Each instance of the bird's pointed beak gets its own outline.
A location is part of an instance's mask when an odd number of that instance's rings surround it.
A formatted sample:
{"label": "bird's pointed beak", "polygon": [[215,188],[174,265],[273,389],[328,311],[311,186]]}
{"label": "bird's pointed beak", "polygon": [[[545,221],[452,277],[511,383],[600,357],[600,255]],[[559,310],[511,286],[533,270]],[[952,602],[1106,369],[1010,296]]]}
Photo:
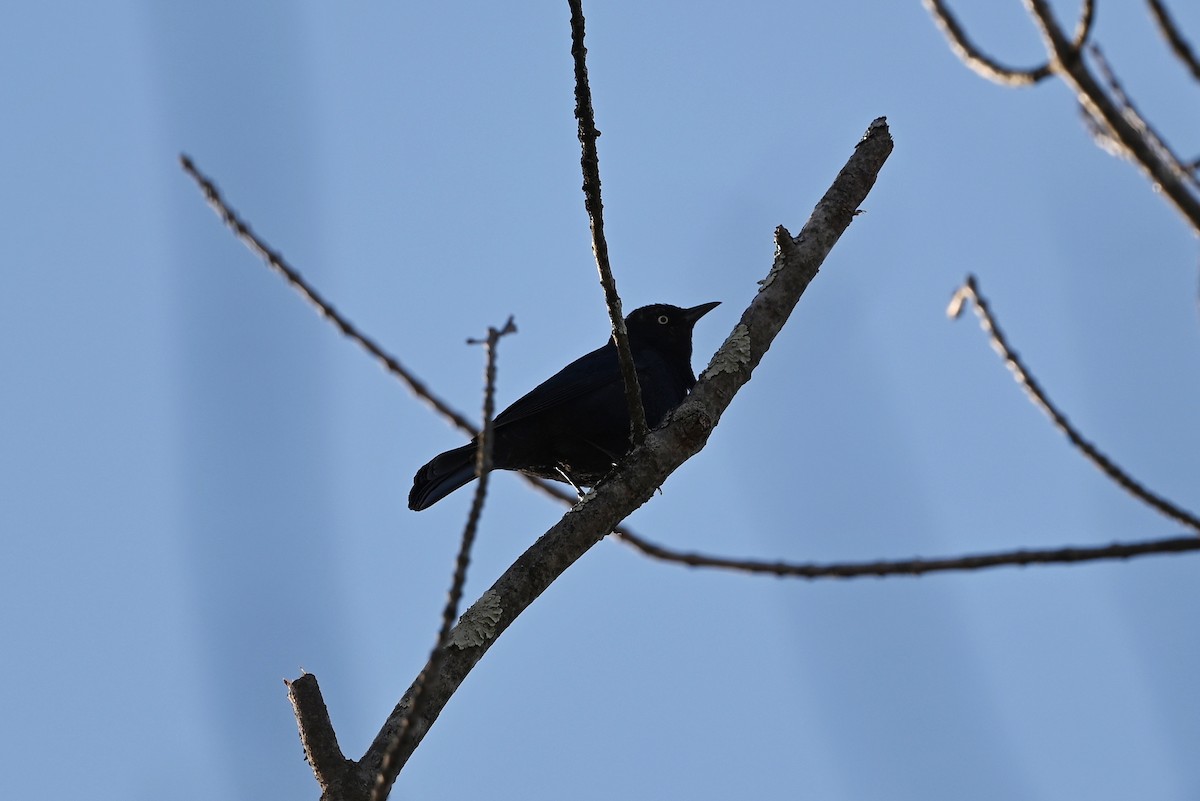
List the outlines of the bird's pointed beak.
{"label": "bird's pointed beak", "polygon": [[692,307],[684,310],[684,316],[687,321],[694,324],[700,318],[720,304],[720,302],[711,302]]}

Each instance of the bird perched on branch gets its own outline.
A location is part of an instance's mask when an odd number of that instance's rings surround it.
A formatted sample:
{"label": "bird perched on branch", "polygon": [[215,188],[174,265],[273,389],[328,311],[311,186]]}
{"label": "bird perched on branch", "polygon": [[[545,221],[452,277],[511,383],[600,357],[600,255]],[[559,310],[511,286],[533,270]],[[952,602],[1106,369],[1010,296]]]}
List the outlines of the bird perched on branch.
{"label": "bird perched on branch", "polygon": [[[602,347],[574,361],[494,417],[492,455],[494,469],[514,470],[533,476],[569,482],[577,487],[595,485],[630,448],[630,422],[624,384],[613,338]],[[662,303],[635,309],[625,320],[648,426],[658,426],[670,410],[679,404],[696,382],[691,363],[693,327],[697,320],[720,303],[712,302],[686,309]],[[475,478],[477,441],[439,454],[417,471],[409,498],[409,509],[422,511]]]}

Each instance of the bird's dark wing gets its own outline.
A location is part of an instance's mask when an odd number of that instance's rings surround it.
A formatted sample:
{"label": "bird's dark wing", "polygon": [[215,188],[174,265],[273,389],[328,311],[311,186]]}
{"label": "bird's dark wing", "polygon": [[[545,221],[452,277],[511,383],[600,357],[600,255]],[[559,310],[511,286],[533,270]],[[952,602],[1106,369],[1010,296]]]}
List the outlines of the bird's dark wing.
{"label": "bird's dark wing", "polygon": [[598,391],[621,380],[615,347],[610,343],[586,355],[573,362],[520,398],[495,417],[495,425],[499,426],[525,419],[570,400]]}

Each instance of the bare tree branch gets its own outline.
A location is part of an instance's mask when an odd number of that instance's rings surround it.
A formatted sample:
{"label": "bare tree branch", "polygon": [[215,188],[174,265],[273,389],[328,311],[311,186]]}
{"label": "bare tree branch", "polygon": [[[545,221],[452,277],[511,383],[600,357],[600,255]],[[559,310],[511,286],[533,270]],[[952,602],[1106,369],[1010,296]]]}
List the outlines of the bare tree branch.
{"label": "bare tree branch", "polygon": [[993,348],[1004,360],[1016,380],[1032,401],[1048,415],[1059,430],[1102,472],[1134,497],[1170,518],[1200,532],[1200,519],[1146,488],[1113,462],[1080,434],[1057,407],[1053,405],[1030,372],[1010,346],[991,312],[988,302],[979,294],[975,277],[971,274],[956,292],[947,310],[948,317],[958,318],[966,301],[972,303],[984,331],[989,335]]}
{"label": "bare tree branch", "polygon": [[[963,555],[863,562],[801,563],[720,556],[675,550],[650,541],[624,526],[618,526],[612,533],[619,539],[646,556],[662,561],[694,568],[720,569],[748,574],[812,580],[869,577],[884,578],[902,576],[917,576],[929,573],[1036,564],[1073,564],[1102,560],[1123,559],[1155,554],[1200,550],[1200,538],[1178,538],[1129,543],[1115,543],[1103,546],[1064,546],[1047,549],[1018,549],[979,555]],[[531,478],[531,483],[547,494],[572,506],[576,500],[574,496],[560,489],[554,483]]]}
{"label": "bare tree branch", "polygon": [[[1089,51],[1111,95],[1115,105],[1140,137],[1162,162],[1167,165],[1183,180],[1195,187],[1199,185],[1194,166],[1185,163],[1171,149],[1153,127],[1148,123],[1135,106],[1118,79],[1099,46],[1092,44]],[[1089,114],[1087,108],[1081,105],[1086,120],[1099,146],[1109,154],[1137,162],[1136,158],[1115,136],[1102,119],[1096,119]]]}
{"label": "bare tree branch", "polygon": [[1081,50],[1089,37],[1095,15],[1095,4],[1094,0],[1083,0],[1080,19],[1078,21],[1072,39],[1072,47],[1077,50]]}
{"label": "bare tree branch", "polygon": [[1153,17],[1162,35],[1178,58],[1192,74],[1195,79],[1200,81],[1200,62],[1169,13],[1164,3],[1159,0],[1147,0]]}
{"label": "bare tree branch", "polygon": [[411,724],[423,714],[427,701],[424,688],[430,677],[439,673],[452,628],[456,620],[472,549],[485,500],[492,463],[496,349],[500,338],[516,331],[512,316],[500,330],[490,326],[485,340],[467,340],[471,344],[483,344],[486,352],[485,387],[481,432],[478,438],[476,453],[476,475],[478,479],[456,560],[455,569],[436,642],[428,661],[409,691],[409,705],[402,713],[381,756],[370,798],[374,801],[385,801],[402,766],[396,755],[414,746],[424,734],[418,735]]}
{"label": "bare tree branch", "polygon": [[423,691],[428,679],[439,672],[451,630],[457,617],[472,548],[486,495],[492,457],[496,350],[500,337],[517,332],[511,316],[501,329],[490,328],[485,340],[468,340],[468,344],[483,344],[486,351],[485,386],[483,409],[483,424],[476,451],[476,474],[479,479],[461,541],[451,585],[435,645],[425,667],[418,676],[407,696],[409,703],[400,714],[392,731],[380,754],[376,774],[368,775],[358,769],[358,764],[344,757],[339,747],[315,676],[307,674],[287,684],[306,757],[323,791],[323,798],[369,798],[373,801],[382,801],[387,798],[399,770],[396,755],[420,740],[411,723],[423,713],[426,697]]}
{"label": "bare tree branch", "polygon": [[[411,717],[412,744],[396,753],[396,769],[400,769],[468,673],[512,621],[565,570],[651,496],[673,470],[701,449],[738,389],[745,384],[834,243],[849,224],[893,147],[884,119],[874,120],[852,157],[817,206],[799,236],[794,238],[781,226],[776,232],[776,259],[754,300],[701,377],[692,393],[644,443],[627,456],[615,470],[525,552],[465,614],[452,631],[440,670],[423,685],[428,705]],[[412,687],[393,712],[358,765],[358,772],[372,777],[379,772],[383,754],[411,704]]]}
{"label": "bare tree branch", "polygon": [[[339,798],[352,793],[351,784],[359,780],[355,763],[344,756],[339,746],[316,676],[309,673],[303,673],[298,679],[284,682],[296,717],[301,741],[306,759],[313,771],[324,797]],[[359,789],[365,791],[365,786]]]}
{"label": "bare tree branch", "polygon": [[400,379],[414,395],[473,436],[476,432],[473,425],[439,398],[393,357],[341,315],[294,269],[283,258],[255,235],[247,224],[226,204],[214,183],[201,172],[187,155],[180,154],[180,163],[185,172],[195,180],[210,205],[225,224],[229,226],[244,245],[264,260],[268,266],[286,279],[323,317],[331,322],[346,336],[358,344],[379,361],[387,371]]}
{"label": "bare tree branch", "polygon": [[598,161],[597,139],[600,135],[596,127],[586,64],[585,25],[581,0],[569,0],[571,15],[572,52],[575,78],[575,115],[578,122],[578,136],[582,150],[581,161],[586,208],[589,218],[594,256],[604,292],[624,384],[631,425],[630,438],[633,447],[644,441],[648,428],[636,370],[625,325],[621,301],[611,268],[604,231],[603,208]]}
{"label": "bare tree branch", "polygon": [[943,0],[924,0],[927,9],[947,38],[951,48],[969,68],[988,79],[1009,86],[1031,85],[1055,73],[1070,87],[1092,123],[1089,127],[1106,149],[1125,154],[1140,167],[1155,187],[1166,196],[1196,234],[1200,234],[1200,199],[1192,192],[1193,175],[1191,170],[1173,155],[1167,159],[1163,154],[1170,152],[1159,138],[1157,145],[1139,131],[1140,126],[1126,118],[1124,111],[1105,91],[1088,67],[1082,55],[1082,48],[1089,35],[1094,17],[1093,0],[1085,0],[1080,20],[1072,38],[1068,39],[1056,20],[1046,0],[1024,0],[1027,10],[1037,25],[1050,58],[1047,64],[1028,70],[1016,70],[1004,67],[986,56],[971,43]]}
{"label": "bare tree branch", "polygon": [[924,5],[946,38],[952,50],[963,63],[983,78],[999,84],[1016,87],[1029,86],[1044,80],[1052,74],[1051,68],[1048,62],[1033,68],[1024,69],[1007,67],[983,53],[968,37],[956,18],[942,0],[924,0]]}
{"label": "bare tree branch", "polygon": [[[952,50],[963,63],[982,77],[999,84],[1013,87],[1030,86],[1043,80],[1053,73],[1052,63],[1047,62],[1035,68],[1023,69],[1007,67],[985,54],[970,39],[961,25],[943,0],[924,0],[925,7],[947,39]],[[1084,0],[1073,43],[1076,50],[1083,45],[1090,33],[1094,16],[1094,0]]]}
{"label": "bare tree branch", "polygon": [[1108,126],[1114,137],[1129,153],[1155,187],[1160,190],[1183,216],[1195,233],[1200,235],[1200,199],[1190,190],[1191,181],[1186,173],[1181,174],[1175,164],[1160,157],[1156,150],[1125,117],[1088,68],[1077,47],[1065,37],[1045,0],[1025,0],[1026,7],[1038,26],[1051,59],[1052,68],[1072,90],[1088,113]]}
{"label": "bare tree branch", "polygon": [[814,580],[827,578],[846,579],[865,577],[919,576],[930,573],[953,571],[967,571],[1004,566],[1024,566],[1034,564],[1058,564],[1129,558],[1139,556],[1200,550],[1200,538],[1192,536],[1131,543],[1114,543],[1103,546],[1071,546],[1048,549],[1028,549],[962,556],[840,563],[791,563],[778,561],[733,559],[673,551],[626,533],[622,539],[646,555],[660,560],[692,567],[724,569],[739,572]]}

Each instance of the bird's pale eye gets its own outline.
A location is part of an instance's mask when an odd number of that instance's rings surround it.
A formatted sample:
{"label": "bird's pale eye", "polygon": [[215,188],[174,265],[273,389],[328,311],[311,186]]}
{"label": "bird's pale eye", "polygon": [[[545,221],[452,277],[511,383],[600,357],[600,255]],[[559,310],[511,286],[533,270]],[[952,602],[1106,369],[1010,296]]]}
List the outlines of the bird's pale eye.
{"label": "bird's pale eye", "polygon": [[669,322],[669,317],[665,315],[661,315],[657,318],[657,322],[664,325]]}

